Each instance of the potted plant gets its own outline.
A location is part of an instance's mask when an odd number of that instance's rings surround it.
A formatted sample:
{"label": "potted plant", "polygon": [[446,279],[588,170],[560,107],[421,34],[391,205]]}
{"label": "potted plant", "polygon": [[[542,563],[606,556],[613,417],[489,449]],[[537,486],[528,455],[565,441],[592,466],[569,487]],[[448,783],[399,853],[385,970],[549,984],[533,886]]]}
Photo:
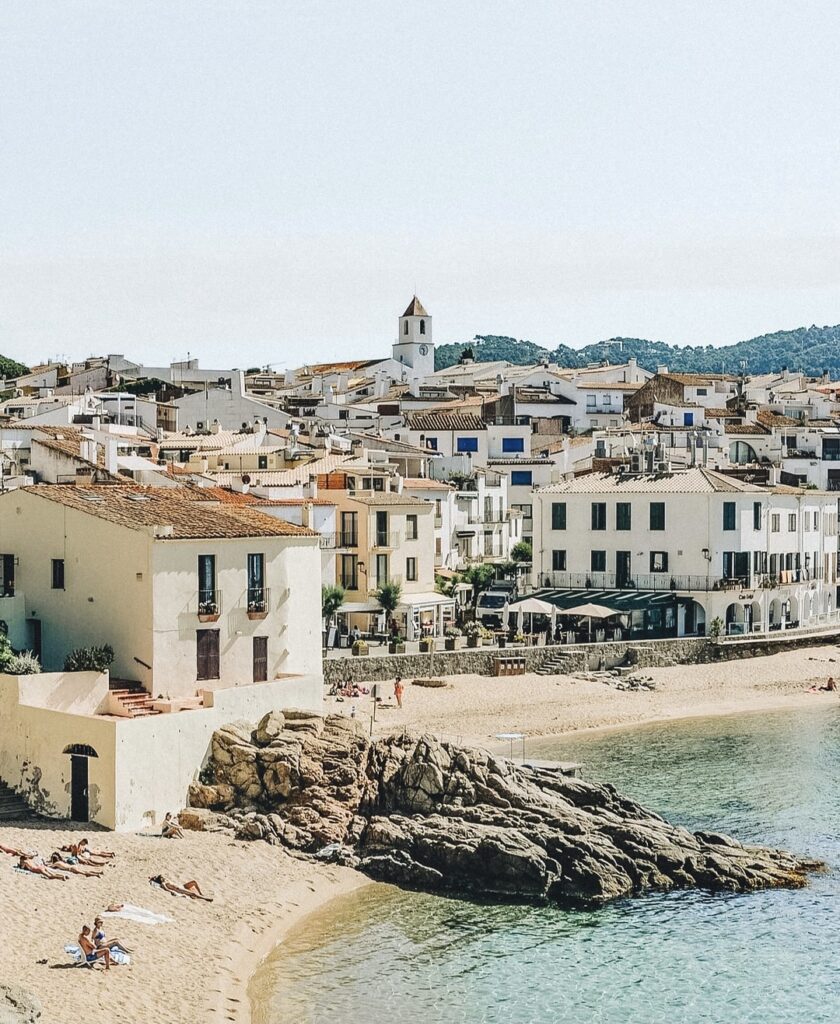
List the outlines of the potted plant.
{"label": "potted plant", "polygon": [[507,635],[503,632],[498,634],[496,638],[497,644],[499,648],[505,648],[507,644]]}
{"label": "potted plant", "polygon": [[419,642],[419,647],[420,653],[429,653],[433,651],[435,643],[434,637],[422,637]]}
{"label": "potted plant", "polygon": [[449,626],[445,631],[445,649],[448,651],[452,651],[456,650],[457,640],[462,634],[460,628],[453,626]]}
{"label": "potted plant", "polygon": [[390,642],[389,640],[388,649],[390,654],[405,654],[405,638],[397,633],[392,636]]}
{"label": "potted plant", "polygon": [[198,619],[203,622],[217,621],[220,615],[220,608],[215,593],[205,595],[201,595],[199,600],[198,609]]}
{"label": "potted plant", "polygon": [[712,641],[715,642],[719,641],[723,631],[724,625],[723,620],[718,616],[713,619],[709,627],[709,636]]}
{"label": "potted plant", "polygon": [[526,635],[518,631],[513,638],[513,642],[518,645],[526,644],[527,640]]}
{"label": "potted plant", "polygon": [[475,621],[469,621],[464,628],[464,634],[466,635],[468,648],[478,648],[481,636],[481,627],[479,623]]}
{"label": "potted plant", "polygon": [[361,639],[358,639],[353,642],[351,650],[353,656],[369,656],[369,647],[366,641]]}

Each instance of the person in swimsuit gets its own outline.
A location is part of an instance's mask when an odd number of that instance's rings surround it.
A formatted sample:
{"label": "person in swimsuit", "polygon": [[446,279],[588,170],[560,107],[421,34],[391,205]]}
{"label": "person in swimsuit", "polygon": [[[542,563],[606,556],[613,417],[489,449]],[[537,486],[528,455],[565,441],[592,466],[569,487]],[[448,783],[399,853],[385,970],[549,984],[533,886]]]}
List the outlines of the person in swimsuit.
{"label": "person in swimsuit", "polygon": [[167,812],[162,826],[161,835],[166,838],[183,838],[184,834],[182,829],[178,823],[174,820],[171,813]]}
{"label": "person in swimsuit", "polygon": [[36,874],[51,880],[60,880],[64,881],[69,880],[68,876],[59,872],[50,869],[45,866],[37,864],[34,860],[25,856],[20,856],[17,867],[21,870]]}
{"label": "person in swimsuit", "polygon": [[52,870],[62,872],[62,871],[87,877],[99,877],[103,874],[103,869],[90,866],[76,864],[71,861],[65,860],[59,852],[55,852],[50,856],[49,865]]}
{"label": "person in swimsuit", "polygon": [[132,950],[116,938],[107,940],[103,928],[103,919],[98,916],[94,920],[94,925],[92,934],[92,938],[97,949],[106,949],[111,950],[116,948],[128,954],[132,954]]}
{"label": "person in swimsuit", "polygon": [[194,899],[200,899],[208,902],[212,902],[212,898],[206,896],[202,893],[198,884],[195,880],[188,881],[181,887],[165,879],[162,875],[150,877],[150,884],[155,884],[159,886],[163,889],[173,894],[187,896]]}
{"label": "person in swimsuit", "polygon": [[91,930],[89,926],[84,925],[78,938],[78,942],[87,963],[94,963],[98,960],[104,960],[106,970],[110,968],[111,960],[110,950],[107,948],[97,949],[94,944],[90,936]]}
{"label": "person in swimsuit", "polygon": [[0,853],[2,853],[16,857],[23,857],[30,859],[37,856],[37,852],[27,852],[20,849],[8,847],[0,843]]}
{"label": "person in swimsuit", "polygon": [[95,866],[103,866],[115,855],[100,851],[96,853],[92,853],[88,848],[88,843],[87,839],[82,839],[77,842],[60,848],[62,852],[70,853],[75,858],[77,862]]}
{"label": "person in swimsuit", "polygon": [[404,690],[404,686],[400,677],[396,677],[394,684],[394,693],[397,704],[399,708],[402,708],[402,698]]}

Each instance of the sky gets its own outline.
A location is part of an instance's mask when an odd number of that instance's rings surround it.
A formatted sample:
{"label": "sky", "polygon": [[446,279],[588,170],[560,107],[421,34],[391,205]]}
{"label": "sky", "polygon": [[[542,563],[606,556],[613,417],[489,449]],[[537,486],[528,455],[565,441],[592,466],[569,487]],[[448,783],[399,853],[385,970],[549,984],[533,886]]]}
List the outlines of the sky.
{"label": "sky", "polygon": [[303,0],[100,0],[0,3],[0,352],[30,364],[48,357],[119,353],[154,365],[190,355],[206,366],[296,366],[311,360],[387,355],[401,314],[415,290],[432,316],[437,344],[493,333],[574,347],[621,334],[684,344],[722,344],[780,329],[840,322],[840,94],[837,77],[840,8],[835,1],[573,0],[374,2]]}

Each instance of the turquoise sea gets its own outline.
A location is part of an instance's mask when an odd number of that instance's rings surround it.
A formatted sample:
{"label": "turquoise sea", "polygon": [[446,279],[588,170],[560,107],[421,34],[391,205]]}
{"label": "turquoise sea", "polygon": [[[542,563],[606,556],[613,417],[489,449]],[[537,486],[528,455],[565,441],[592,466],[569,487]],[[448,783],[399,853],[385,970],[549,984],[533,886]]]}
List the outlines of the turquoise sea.
{"label": "turquoise sea", "polygon": [[269,959],[252,982],[256,1024],[391,1024],[408,1021],[450,1024],[834,1024],[840,1022],[840,705],[810,710],[696,720],[530,743],[530,756],[582,761],[588,778],[610,782],[663,815],[689,827],[723,829],[744,840],[778,845],[827,860],[831,868],[804,889],[737,896],[684,892],[625,901],[597,912],[565,912],[549,907],[479,904],[404,892],[377,884],[335,901],[295,930]]}

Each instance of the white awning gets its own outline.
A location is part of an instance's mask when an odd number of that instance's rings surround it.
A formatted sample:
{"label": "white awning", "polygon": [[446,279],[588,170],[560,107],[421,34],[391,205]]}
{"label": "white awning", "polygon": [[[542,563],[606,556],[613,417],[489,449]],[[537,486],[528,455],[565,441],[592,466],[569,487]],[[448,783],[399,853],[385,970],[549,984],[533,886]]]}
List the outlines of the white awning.
{"label": "white awning", "polygon": [[454,598],[435,592],[426,592],[401,595],[399,608],[409,608],[428,607],[440,605],[450,605],[454,606]]}
{"label": "white awning", "polygon": [[343,604],[337,609],[338,613],[354,613],[377,612],[382,612],[382,609],[376,601],[370,602],[347,602]]}

